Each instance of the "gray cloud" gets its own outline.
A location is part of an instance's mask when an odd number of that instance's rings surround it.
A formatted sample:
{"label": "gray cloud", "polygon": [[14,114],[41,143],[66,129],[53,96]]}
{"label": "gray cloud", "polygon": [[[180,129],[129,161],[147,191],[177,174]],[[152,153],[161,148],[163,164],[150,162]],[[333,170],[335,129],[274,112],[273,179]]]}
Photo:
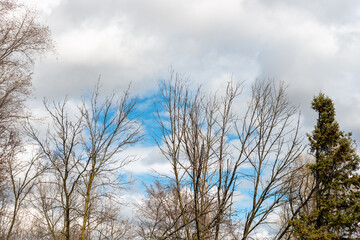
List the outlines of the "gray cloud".
{"label": "gray cloud", "polygon": [[93,86],[101,73],[104,89],[123,89],[131,80],[134,93],[147,94],[156,88],[156,80],[168,78],[168,69],[171,64],[176,71],[189,75],[194,84],[201,83],[208,89],[218,89],[233,76],[235,80],[251,82],[254,78],[274,78],[287,82],[290,99],[302,109],[304,127],[306,131],[314,126],[315,117],[310,108],[311,98],[320,91],[329,95],[336,103],[338,120],[343,127],[354,132],[356,139],[360,141],[360,121],[355,120],[359,118],[360,106],[359,90],[360,34],[360,2],[355,0],[337,1],[333,0],[309,1],[256,0],[230,0],[225,2],[218,0],[198,1],[153,0],[92,1],[78,0],[56,0],[44,14],[44,18],[52,30],[58,50],[57,57],[49,57],[37,65],[33,83],[38,95],[60,97],[65,94],[77,94],[83,90]]}

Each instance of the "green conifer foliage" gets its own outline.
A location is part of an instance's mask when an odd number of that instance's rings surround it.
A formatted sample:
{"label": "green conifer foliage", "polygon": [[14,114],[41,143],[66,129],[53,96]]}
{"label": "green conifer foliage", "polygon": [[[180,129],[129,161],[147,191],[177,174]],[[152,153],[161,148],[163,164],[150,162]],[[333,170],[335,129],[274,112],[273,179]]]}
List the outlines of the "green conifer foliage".
{"label": "green conifer foliage", "polygon": [[321,93],[313,99],[312,107],[318,114],[317,123],[313,132],[308,136],[310,143],[310,152],[315,156],[315,162],[309,166],[316,181],[314,194],[315,204],[310,214],[301,213],[299,217],[293,221],[294,231],[295,236],[300,239],[359,239],[360,235],[360,178],[359,173],[360,165],[360,159],[356,152],[355,142],[351,138],[351,133],[346,134],[339,130],[339,126],[335,119],[335,109],[332,100]]}

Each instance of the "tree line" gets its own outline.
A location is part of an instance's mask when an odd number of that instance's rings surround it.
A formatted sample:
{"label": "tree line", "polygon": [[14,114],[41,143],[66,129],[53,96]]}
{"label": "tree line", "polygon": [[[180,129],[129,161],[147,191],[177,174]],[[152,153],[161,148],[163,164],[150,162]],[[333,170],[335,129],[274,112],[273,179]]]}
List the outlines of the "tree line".
{"label": "tree line", "polygon": [[136,213],[131,219],[122,213],[121,191],[132,183],[121,175],[122,169],[138,159],[127,154],[127,149],[142,141],[145,133],[137,110],[137,98],[132,96],[129,89],[106,96],[102,95],[99,85],[77,105],[77,113],[70,112],[67,98],[59,102],[43,102],[47,117],[45,129],[26,108],[25,101],[31,92],[31,81],[33,65],[37,57],[53,49],[49,28],[37,22],[37,13],[23,5],[10,0],[0,0],[0,239],[186,239],[190,240],[241,239],[260,239],[264,229],[272,233],[270,239],[360,239],[360,161],[355,143],[351,138],[351,133],[342,132],[336,120],[333,101],[322,92],[313,98],[311,107],[318,115],[314,130],[305,137],[300,134],[300,110],[289,102],[284,84],[274,81],[256,81],[252,84],[250,96],[245,100],[241,99],[245,85],[229,82],[223,93],[211,94],[199,87],[195,88],[181,76],[171,70],[169,80],[160,82],[153,116],[158,126],[154,138],[162,155],[171,167],[171,174],[158,174],[155,181],[147,183],[144,198],[133,204]]}

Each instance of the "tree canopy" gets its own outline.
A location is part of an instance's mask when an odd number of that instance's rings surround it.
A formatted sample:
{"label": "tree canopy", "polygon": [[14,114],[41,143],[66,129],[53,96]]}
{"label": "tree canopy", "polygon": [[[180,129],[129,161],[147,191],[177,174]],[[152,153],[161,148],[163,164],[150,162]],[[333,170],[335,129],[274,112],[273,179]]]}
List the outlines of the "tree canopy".
{"label": "tree canopy", "polygon": [[333,102],[330,98],[321,93],[312,100],[312,109],[318,113],[317,123],[312,133],[308,136],[310,143],[310,151],[315,158],[315,162],[309,166],[315,179],[315,206],[309,214],[302,213],[299,218],[294,221],[295,231],[295,235],[303,239],[354,239],[359,236],[360,210],[360,178],[359,173],[360,165],[360,159],[356,152],[355,142],[351,138],[351,133],[345,133],[339,129],[339,125],[335,120],[335,110]]}

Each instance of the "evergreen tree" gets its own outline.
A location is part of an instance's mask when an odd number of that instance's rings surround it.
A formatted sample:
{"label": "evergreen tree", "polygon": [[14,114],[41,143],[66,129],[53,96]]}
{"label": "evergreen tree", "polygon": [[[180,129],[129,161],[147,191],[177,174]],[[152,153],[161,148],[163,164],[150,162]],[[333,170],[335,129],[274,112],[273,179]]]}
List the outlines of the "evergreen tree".
{"label": "evergreen tree", "polygon": [[359,173],[360,165],[360,159],[356,152],[355,142],[351,138],[351,133],[346,134],[339,130],[339,126],[335,119],[335,110],[332,100],[321,93],[312,100],[312,107],[318,114],[317,123],[313,132],[308,136],[310,143],[310,151],[315,158],[315,162],[309,166],[316,182],[314,194],[315,202],[315,206],[309,214],[301,213],[299,217],[293,221],[294,231],[295,236],[300,239],[359,239],[360,235],[360,178]]}

